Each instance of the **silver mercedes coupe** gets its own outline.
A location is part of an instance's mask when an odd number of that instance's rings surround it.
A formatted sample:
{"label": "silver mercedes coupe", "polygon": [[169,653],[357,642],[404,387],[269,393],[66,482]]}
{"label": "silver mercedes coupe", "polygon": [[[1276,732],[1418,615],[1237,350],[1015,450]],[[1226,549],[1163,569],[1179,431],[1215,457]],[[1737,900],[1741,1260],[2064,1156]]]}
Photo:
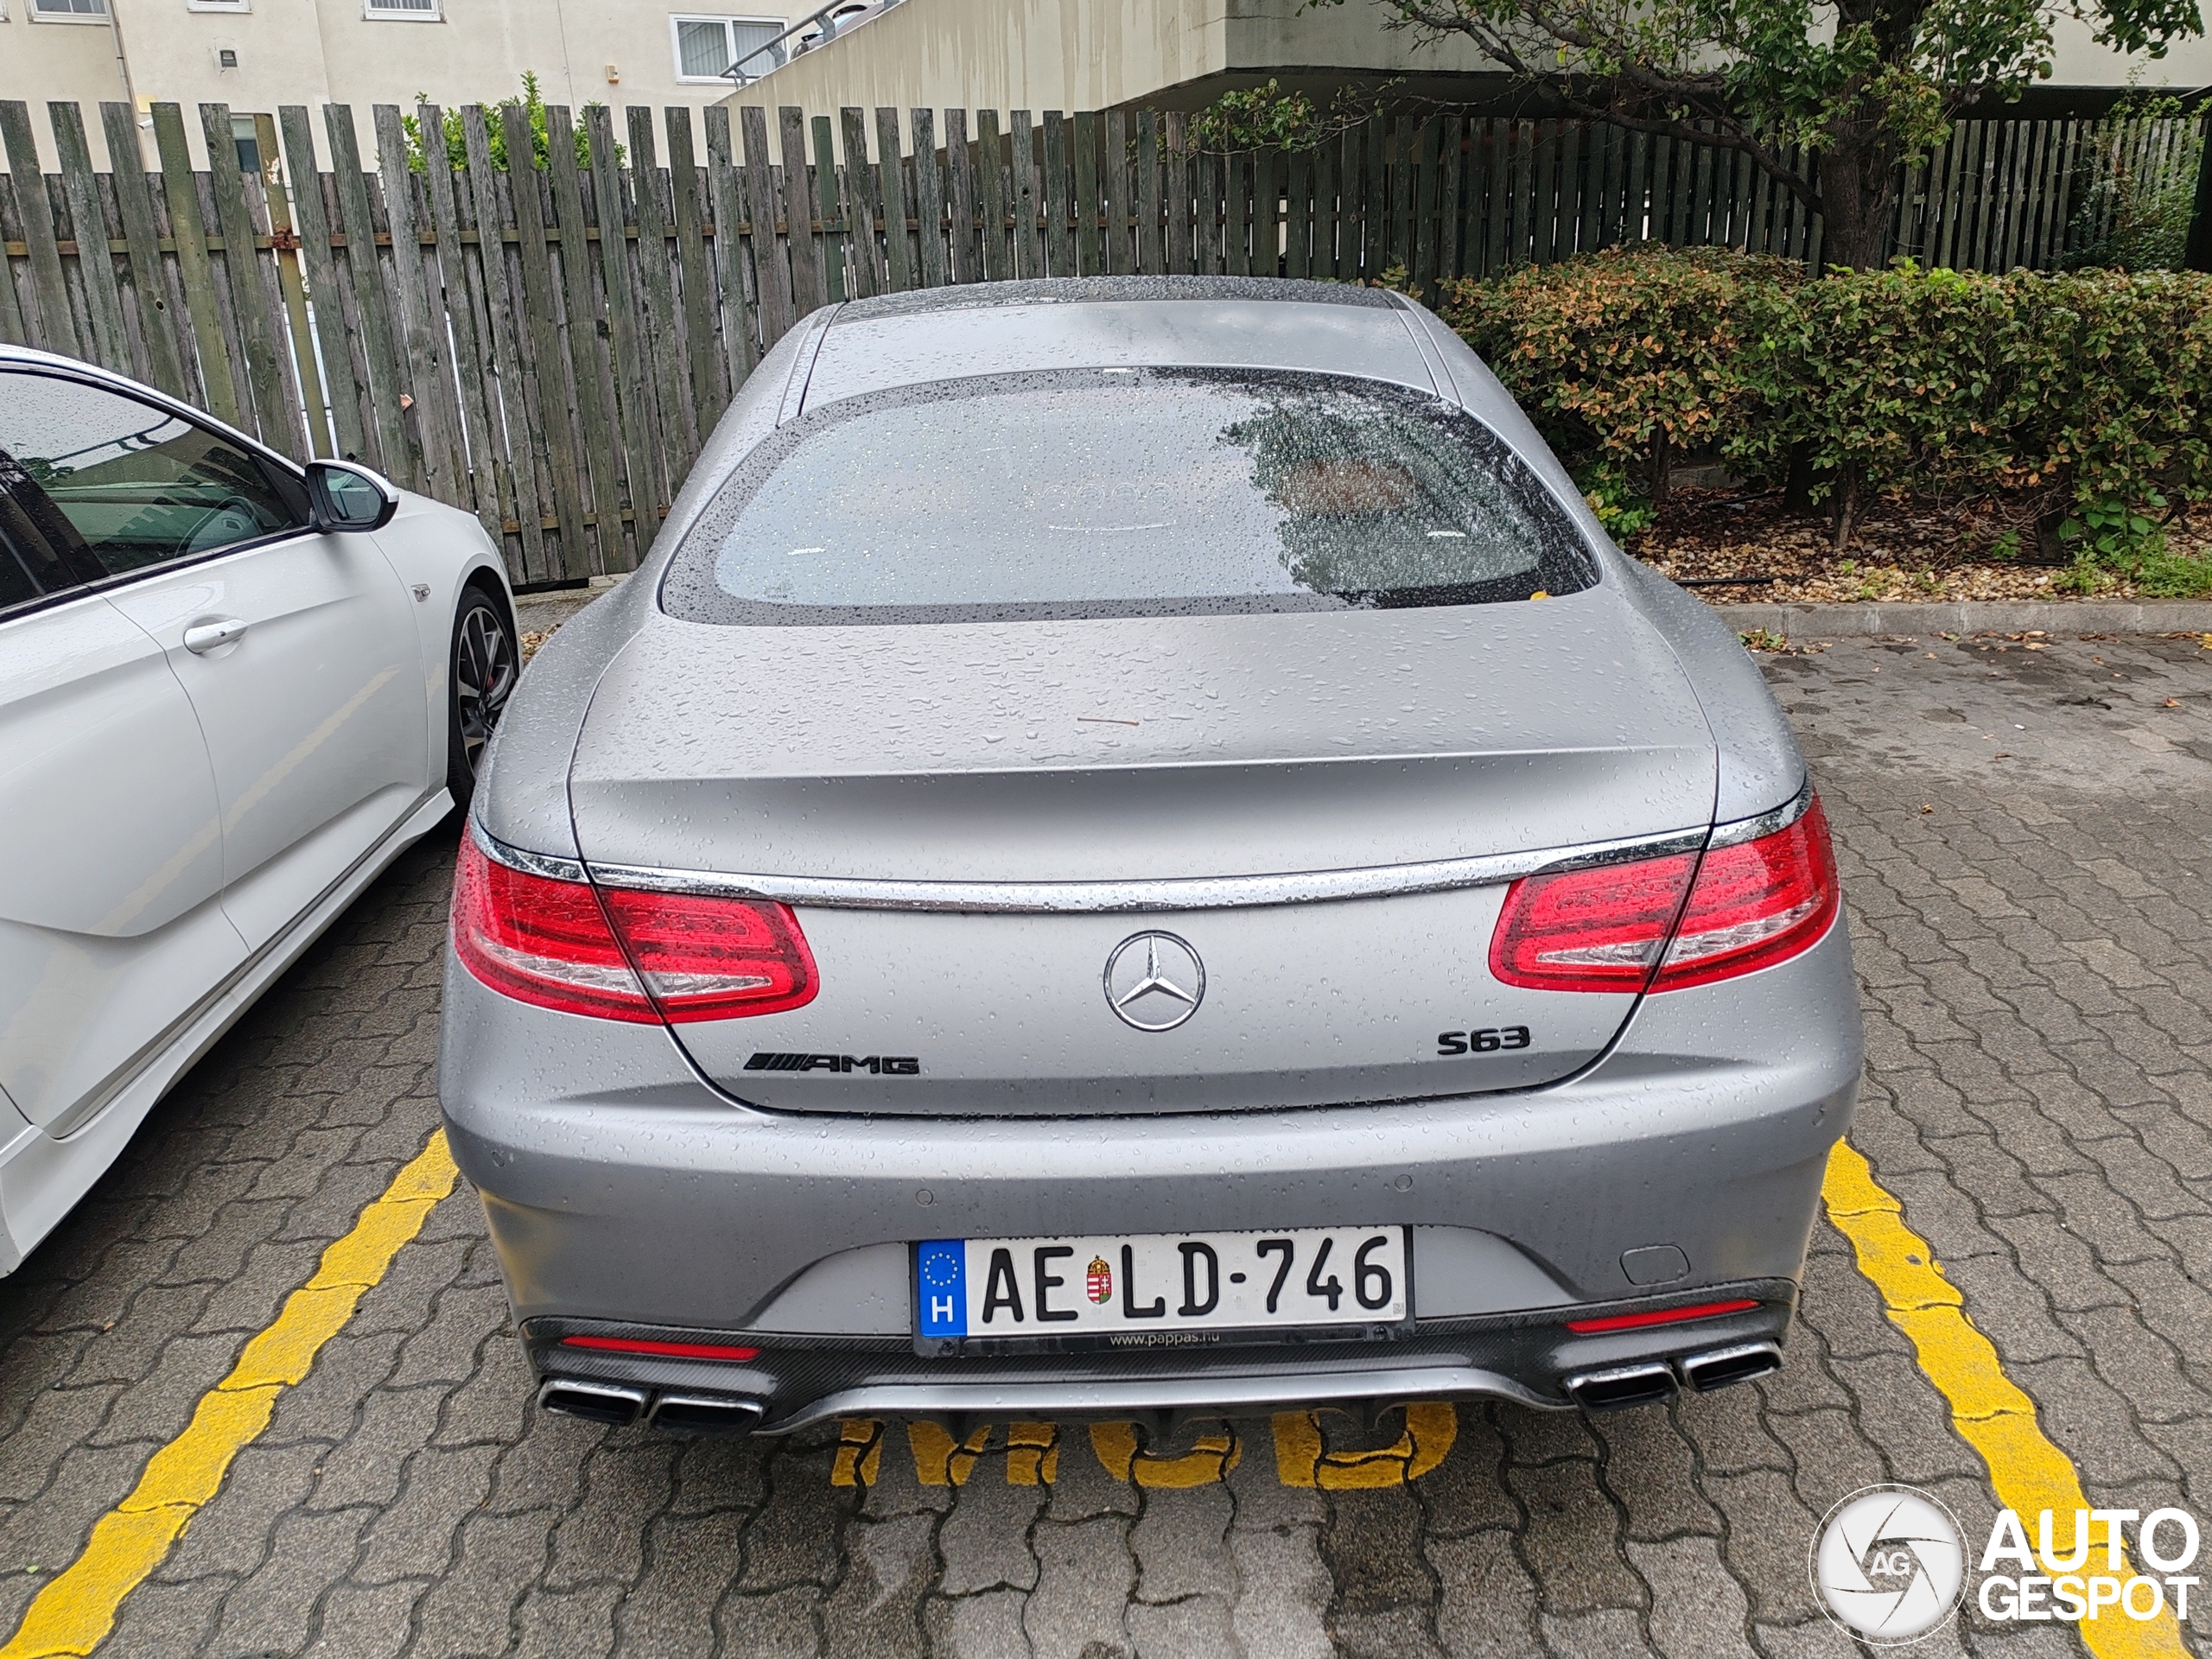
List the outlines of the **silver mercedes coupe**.
{"label": "silver mercedes coupe", "polygon": [[1614,548],[1538,435],[1476,356],[1427,310],[1389,292],[1301,282],[1160,277],[999,283],[831,306],[781,341],[722,418],[640,571],[548,643],[510,702],[461,841],[439,1080],[454,1154],[480,1194],[545,1407],[613,1421],[774,1433],[843,1415],[1212,1414],[1486,1395],[1594,1410],[1757,1377],[1779,1364],[1827,1152],[1850,1122],[1862,1059],[1857,996],[1827,826],[1800,753],[1757,668],[1713,613]]}

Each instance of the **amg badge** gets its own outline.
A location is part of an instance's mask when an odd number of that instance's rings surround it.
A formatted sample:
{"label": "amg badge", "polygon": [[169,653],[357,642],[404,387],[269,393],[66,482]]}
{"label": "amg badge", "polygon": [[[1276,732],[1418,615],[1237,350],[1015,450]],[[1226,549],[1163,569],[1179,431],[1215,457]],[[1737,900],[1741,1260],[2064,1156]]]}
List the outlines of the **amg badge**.
{"label": "amg badge", "polygon": [[807,1072],[818,1071],[842,1074],[862,1071],[874,1075],[910,1077],[921,1074],[918,1057],[877,1056],[855,1057],[844,1054],[760,1052],[750,1056],[743,1068],[748,1071]]}

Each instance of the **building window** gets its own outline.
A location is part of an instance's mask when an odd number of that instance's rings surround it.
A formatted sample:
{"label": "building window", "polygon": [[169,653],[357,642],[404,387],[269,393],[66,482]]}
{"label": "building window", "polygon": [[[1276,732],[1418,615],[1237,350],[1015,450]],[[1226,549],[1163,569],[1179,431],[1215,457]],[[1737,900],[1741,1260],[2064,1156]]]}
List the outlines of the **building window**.
{"label": "building window", "polygon": [[741,65],[744,79],[756,79],[785,61],[785,46],[771,46],[789,25],[779,18],[676,16],[671,18],[677,77],[681,81],[721,81],[734,65]]}
{"label": "building window", "polygon": [[33,21],[51,22],[105,23],[108,17],[106,0],[29,0],[29,16]]}
{"label": "building window", "polygon": [[442,19],[440,0],[363,0],[365,17],[387,20],[436,22]]}
{"label": "building window", "polygon": [[193,11],[244,13],[251,10],[248,0],[186,0],[187,10]]}

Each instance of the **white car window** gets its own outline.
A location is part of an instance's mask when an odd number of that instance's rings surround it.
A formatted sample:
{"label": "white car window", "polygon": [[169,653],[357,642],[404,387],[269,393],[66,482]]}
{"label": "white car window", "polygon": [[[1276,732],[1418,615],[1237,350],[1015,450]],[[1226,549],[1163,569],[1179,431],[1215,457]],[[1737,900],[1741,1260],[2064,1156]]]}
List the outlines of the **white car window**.
{"label": "white car window", "polygon": [[23,505],[51,538],[73,535],[106,575],[116,575],[299,528],[304,521],[257,457],[234,443],[157,407],[81,382],[47,374],[10,375],[0,404],[0,453],[12,461]]}

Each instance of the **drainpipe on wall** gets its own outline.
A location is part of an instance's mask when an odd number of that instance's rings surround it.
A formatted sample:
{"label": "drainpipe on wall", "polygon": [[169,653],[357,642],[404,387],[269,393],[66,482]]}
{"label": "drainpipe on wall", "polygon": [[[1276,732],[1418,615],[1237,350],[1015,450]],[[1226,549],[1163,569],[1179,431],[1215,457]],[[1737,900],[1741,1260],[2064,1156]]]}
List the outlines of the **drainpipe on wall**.
{"label": "drainpipe on wall", "polygon": [[[130,128],[134,143],[137,143],[138,110],[118,13],[118,0],[106,0],[106,10],[110,22],[111,38],[126,104],[130,111]],[[114,161],[111,156],[110,164],[112,169]],[[143,166],[143,149],[139,158]]]}

